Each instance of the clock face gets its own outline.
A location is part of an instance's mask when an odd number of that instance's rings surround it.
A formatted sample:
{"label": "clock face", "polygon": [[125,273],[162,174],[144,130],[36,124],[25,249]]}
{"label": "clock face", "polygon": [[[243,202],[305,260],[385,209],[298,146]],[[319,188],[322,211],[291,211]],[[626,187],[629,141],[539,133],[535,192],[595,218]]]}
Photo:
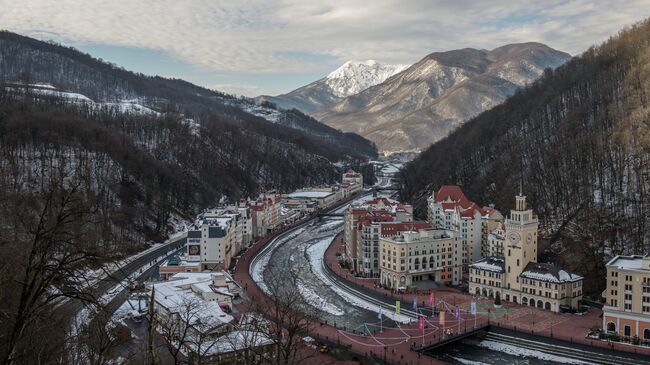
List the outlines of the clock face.
{"label": "clock face", "polygon": [[520,240],[520,235],[518,233],[514,232],[513,232],[509,234],[508,237],[511,242],[514,243]]}
{"label": "clock face", "polygon": [[530,243],[532,242],[533,238],[532,234],[528,234],[527,237],[527,242]]}

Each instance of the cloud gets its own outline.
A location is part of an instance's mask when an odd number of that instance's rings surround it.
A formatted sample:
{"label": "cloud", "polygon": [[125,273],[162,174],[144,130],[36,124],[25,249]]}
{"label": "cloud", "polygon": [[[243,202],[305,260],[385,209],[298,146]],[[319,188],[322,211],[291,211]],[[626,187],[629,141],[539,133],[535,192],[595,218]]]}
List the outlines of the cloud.
{"label": "cloud", "polygon": [[0,0],[0,24],[6,29],[28,35],[75,44],[94,43],[159,50],[208,72],[245,74],[302,73],[331,68],[349,59],[377,59],[388,62],[411,63],[431,52],[467,47],[492,48],[511,42],[539,41],[561,50],[576,54],[605,39],[622,28],[650,15],[650,6],[643,0],[610,1],[600,0],[553,1],[521,0],[516,2],[503,0],[482,1],[466,0],[441,1],[359,0],[326,0],[316,1],[294,0],[241,0],[233,1],[201,0],[161,0],[149,1],[127,0],[20,0]]}

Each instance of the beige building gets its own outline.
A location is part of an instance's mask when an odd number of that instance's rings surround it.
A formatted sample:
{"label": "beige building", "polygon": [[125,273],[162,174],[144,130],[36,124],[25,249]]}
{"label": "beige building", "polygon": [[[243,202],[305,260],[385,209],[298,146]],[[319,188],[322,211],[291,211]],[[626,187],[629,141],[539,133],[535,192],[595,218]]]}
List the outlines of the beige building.
{"label": "beige building", "polygon": [[378,266],[379,252],[379,228],[368,226],[373,222],[411,222],[413,213],[411,205],[406,205],[394,200],[383,197],[376,197],[362,203],[348,206],[345,212],[344,225],[344,239],[346,259],[352,266],[354,271],[365,276],[377,276],[379,272]]}
{"label": "beige building", "polygon": [[477,261],[470,265],[470,274],[469,289],[470,293],[483,296],[494,297],[498,294],[502,300],[538,307],[558,312],[564,309],[575,309],[579,307],[582,296],[582,277],[568,272],[551,264],[537,262],[538,231],[538,221],[532,210],[526,206],[526,197],[520,193],[516,198],[515,210],[511,210],[510,217],[505,221],[503,235],[503,248],[504,256],[492,256]]}
{"label": "beige building", "polygon": [[403,290],[416,285],[422,281],[432,281],[449,285],[458,285],[462,277],[462,270],[459,238],[449,231],[436,229],[415,229],[404,231],[392,237],[380,237],[380,254],[381,284],[393,289]]}
{"label": "beige building", "polygon": [[650,255],[642,256],[618,256],[608,262],[606,266],[607,270],[607,288],[603,294],[606,301],[603,311],[603,329],[608,332],[618,332],[619,336],[630,337],[638,336],[642,341],[650,341]]}
{"label": "beige building", "polygon": [[464,194],[459,186],[451,185],[444,185],[438,191],[434,191],[428,200],[428,219],[435,228],[444,229],[452,231],[460,238],[462,246],[462,263],[465,268],[472,262],[476,261],[483,257],[484,247],[487,243],[488,233],[499,226],[503,220],[503,215],[492,206],[482,207],[469,200]]}

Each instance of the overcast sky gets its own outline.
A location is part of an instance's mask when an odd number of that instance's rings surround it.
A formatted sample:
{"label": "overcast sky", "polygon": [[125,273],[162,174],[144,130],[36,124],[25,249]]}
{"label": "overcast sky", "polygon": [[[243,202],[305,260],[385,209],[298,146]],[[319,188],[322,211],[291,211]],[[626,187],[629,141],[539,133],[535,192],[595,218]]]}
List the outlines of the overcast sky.
{"label": "overcast sky", "polygon": [[45,40],[57,41],[138,72],[183,78],[200,85],[249,96],[284,93],[322,77],[346,61],[372,59],[392,63],[414,63],[428,53],[467,47],[491,49],[507,43],[537,41],[575,55],[615,34],[621,28],[650,16],[650,0],[588,0],[566,1],[522,0],[513,1],[465,0],[440,1],[376,0],[149,0],[0,0],[0,28]]}

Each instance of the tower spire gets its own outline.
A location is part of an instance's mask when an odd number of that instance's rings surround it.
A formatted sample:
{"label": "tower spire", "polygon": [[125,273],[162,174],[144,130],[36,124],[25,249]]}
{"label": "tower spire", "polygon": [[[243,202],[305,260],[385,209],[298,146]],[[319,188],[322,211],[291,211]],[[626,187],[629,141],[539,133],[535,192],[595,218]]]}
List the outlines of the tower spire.
{"label": "tower spire", "polygon": [[523,196],[523,178],[521,178],[519,184],[519,196]]}

